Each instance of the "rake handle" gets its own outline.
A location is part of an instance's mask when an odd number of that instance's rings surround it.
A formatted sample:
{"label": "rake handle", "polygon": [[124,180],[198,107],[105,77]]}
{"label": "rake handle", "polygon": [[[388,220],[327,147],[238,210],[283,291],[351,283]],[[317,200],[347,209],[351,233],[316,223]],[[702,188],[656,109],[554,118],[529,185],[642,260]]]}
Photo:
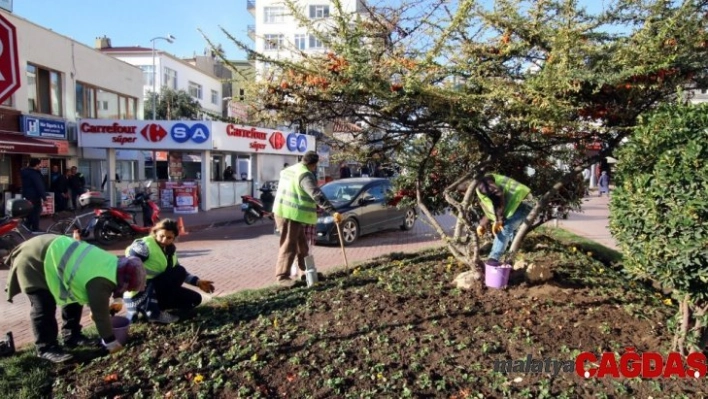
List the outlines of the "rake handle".
{"label": "rake handle", "polygon": [[349,266],[347,257],[346,252],[344,246],[343,239],[341,231],[341,228],[339,223],[335,223],[335,224],[337,228],[340,245],[341,250],[345,261],[345,265],[347,270],[349,269]]}

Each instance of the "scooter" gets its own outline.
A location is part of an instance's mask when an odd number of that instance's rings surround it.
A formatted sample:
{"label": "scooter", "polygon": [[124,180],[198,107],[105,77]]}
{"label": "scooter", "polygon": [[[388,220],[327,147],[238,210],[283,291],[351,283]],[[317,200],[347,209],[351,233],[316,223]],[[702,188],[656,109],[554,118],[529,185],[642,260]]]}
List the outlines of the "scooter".
{"label": "scooter", "polygon": [[272,209],[275,198],[276,197],[272,194],[275,189],[274,185],[278,182],[265,182],[259,190],[261,193],[260,200],[250,195],[245,195],[241,196],[242,200],[241,210],[244,212],[244,220],[247,225],[252,225],[258,220],[260,220],[266,217],[272,220],[273,216]]}
{"label": "scooter", "polygon": [[127,238],[133,238],[149,234],[153,225],[159,221],[159,208],[156,203],[152,200],[149,190],[150,182],[145,189],[137,193],[130,206],[140,206],[143,214],[143,226],[138,225],[135,218],[135,212],[120,208],[115,207],[96,209],[94,212],[96,216],[96,221],[94,229],[94,237],[99,244],[105,245],[109,245],[119,240]]}

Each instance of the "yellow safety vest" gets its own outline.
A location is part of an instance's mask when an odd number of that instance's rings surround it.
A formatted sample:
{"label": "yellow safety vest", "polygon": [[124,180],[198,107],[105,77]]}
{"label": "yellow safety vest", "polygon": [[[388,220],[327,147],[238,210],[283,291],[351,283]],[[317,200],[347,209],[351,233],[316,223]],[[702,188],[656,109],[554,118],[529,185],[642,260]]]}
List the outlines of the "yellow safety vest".
{"label": "yellow safety vest", "polygon": [[[153,236],[149,236],[135,240],[134,242],[141,241],[147,245],[149,253],[148,258],[143,263],[146,270],[146,277],[147,281],[151,280],[166,271],[168,263],[165,255],[162,249]],[[137,291],[129,291],[124,294],[125,297],[131,298],[137,294]],[[173,256],[173,266],[178,264],[177,255],[176,252]],[[130,245],[125,252],[126,256],[129,256]]]}
{"label": "yellow safety vest", "polygon": [[88,297],[86,286],[89,281],[97,277],[102,277],[117,285],[117,267],[118,257],[89,244],[74,240],[68,237],[61,236],[54,239],[47,250],[43,265],[47,284],[57,304],[61,306],[73,303],[78,303],[83,305],[88,303]]}
{"label": "yellow safety vest", "polygon": [[300,181],[304,174],[311,173],[305,164],[299,163],[281,170],[280,178],[273,208],[273,212],[276,216],[306,224],[317,224],[317,209],[316,204],[312,198],[300,187]]}
{"label": "yellow safety vest", "polygon": [[[505,199],[505,207],[503,213],[505,218],[509,218],[514,214],[518,207],[530,192],[530,188],[509,177],[497,174],[491,174],[495,181],[495,184],[503,191]],[[477,189],[476,192],[480,200],[480,204],[484,213],[489,220],[496,221],[496,214],[494,210],[494,206],[492,200]]]}

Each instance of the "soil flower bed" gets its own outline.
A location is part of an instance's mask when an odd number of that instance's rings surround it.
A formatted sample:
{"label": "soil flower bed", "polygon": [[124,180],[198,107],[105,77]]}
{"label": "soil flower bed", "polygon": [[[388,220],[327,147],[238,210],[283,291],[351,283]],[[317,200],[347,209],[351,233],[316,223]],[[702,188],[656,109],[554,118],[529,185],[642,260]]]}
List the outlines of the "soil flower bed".
{"label": "soil flower bed", "polygon": [[514,276],[507,290],[479,289],[464,291],[450,285],[455,276],[466,270],[441,249],[413,254],[394,254],[330,274],[313,288],[269,289],[245,292],[212,301],[187,319],[168,326],[137,324],[131,327],[131,339],[125,351],[115,356],[97,357],[92,351],[74,352],[82,361],[62,366],[52,366],[26,353],[0,360],[0,397],[121,398],[552,398],[695,397],[706,389],[703,379],[581,378],[574,372],[546,368],[524,371],[499,369],[505,361],[550,360],[560,365],[576,358],[582,351],[623,353],[626,348],[667,353],[670,342],[666,326],[674,305],[667,297],[642,284],[625,280],[607,250],[550,229],[528,236],[523,255],[525,261],[549,265],[555,274],[551,281],[531,286]]}

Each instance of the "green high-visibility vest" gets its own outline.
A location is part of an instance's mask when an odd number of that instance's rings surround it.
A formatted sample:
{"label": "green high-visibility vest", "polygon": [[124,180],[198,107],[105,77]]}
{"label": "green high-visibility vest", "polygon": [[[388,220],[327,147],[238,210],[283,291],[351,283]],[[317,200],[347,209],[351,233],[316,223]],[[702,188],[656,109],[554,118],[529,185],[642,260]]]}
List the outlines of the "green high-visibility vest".
{"label": "green high-visibility vest", "polygon": [[305,164],[299,163],[281,170],[280,178],[273,208],[273,212],[276,216],[306,224],[317,224],[316,202],[301,188],[299,183],[304,174],[311,173]]}
{"label": "green high-visibility vest", "polygon": [[[530,188],[509,177],[497,174],[490,174],[494,179],[496,184],[503,192],[505,200],[505,207],[503,213],[505,218],[510,218],[515,212],[524,199],[530,192]],[[492,200],[477,189],[476,191],[479,198],[482,209],[487,218],[496,222],[496,214],[494,210],[494,206]]]}
{"label": "green high-visibility vest", "polygon": [[[167,258],[159,244],[153,236],[149,236],[135,240],[134,242],[141,241],[147,245],[149,253],[147,260],[143,262],[143,264],[146,270],[146,278],[148,281],[156,277],[166,271],[168,263]],[[131,298],[137,294],[137,291],[125,292],[124,296]],[[178,264],[177,255],[176,252],[173,256],[173,266]],[[126,256],[129,256],[130,245],[125,252]]]}
{"label": "green high-visibility vest", "polygon": [[54,239],[47,250],[43,265],[47,284],[58,305],[62,306],[67,304],[76,303],[83,305],[88,303],[88,297],[86,286],[89,281],[97,277],[102,277],[117,285],[117,267],[118,257],[89,244],[74,240],[68,237],[61,236]]}

